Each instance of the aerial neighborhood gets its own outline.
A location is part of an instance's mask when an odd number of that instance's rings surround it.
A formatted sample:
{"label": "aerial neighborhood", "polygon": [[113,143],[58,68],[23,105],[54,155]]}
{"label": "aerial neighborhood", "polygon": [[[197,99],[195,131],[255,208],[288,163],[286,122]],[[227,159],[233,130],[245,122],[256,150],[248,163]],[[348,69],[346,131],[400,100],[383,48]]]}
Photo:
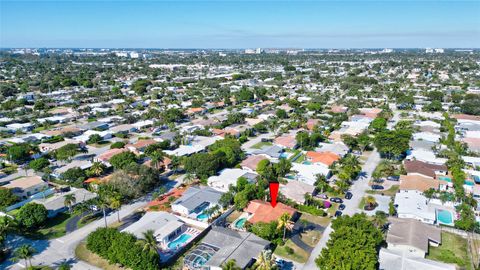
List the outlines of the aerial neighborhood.
{"label": "aerial neighborhood", "polygon": [[[0,269],[130,269],[134,270],[179,269],[189,270],[246,269],[255,270],[290,269],[475,270],[480,265],[480,51],[448,50],[286,50],[280,49],[212,50],[18,49],[0,50]],[[280,183],[277,204],[273,205],[270,183]]]}

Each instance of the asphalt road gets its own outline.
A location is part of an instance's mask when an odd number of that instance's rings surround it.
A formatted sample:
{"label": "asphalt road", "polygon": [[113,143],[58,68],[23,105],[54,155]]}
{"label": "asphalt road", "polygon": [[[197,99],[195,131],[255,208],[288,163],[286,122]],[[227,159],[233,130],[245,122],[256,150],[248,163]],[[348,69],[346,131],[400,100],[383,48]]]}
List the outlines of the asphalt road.
{"label": "asphalt road", "polygon": [[[343,212],[343,215],[352,215],[361,211],[358,208],[361,198],[365,196],[365,191],[369,189],[369,185],[368,184],[371,178],[371,175],[379,163],[381,159],[379,154],[375,149],[370,155],[365,163],[362,168],[362,176],[359,180],[355,181],[351,187],[350,192],[352,192],[353,196],[350,200],[344,200],[344,205],[346,206]],[[317,269],[315,262],[315,260],[321,252],[321,250],[325,247],[329,239],[332,229],[330,225],[326,227],[326,228],[322,235],[322,237],[313,250],[308,260],[304,265],[303,270],[310,270]]]}
{"label": "asphalt road", "polygon": [[[99,269],[75,258],[75,247],[92,232],[98,228],[104,226],[104,219],[102,218],[84,226],[77,230],[62,237],[50,240],[32,240],[23,238],[18,236],[9,238],[7,245],[11,247],[17,247],[23,244],[31,244],[38,252],[32,259],[33,265],[39,265],[54,266],[66,261],[70,263],[73,269],[84,270],[88,270]],[[144,207],[150,200],[152,196],[148,195],[137,200],[127,205],[123,205],[120,211],[120,218],[130,217],[130,215],[140,208]],[[8,260],[0,265],[0,269],[18,270],[24,269],[23,260],[15,264]],[[111,224],[117,222],[117,211],[110,213],[107,217],[107,224]],[[171,189],[179,185],[178,183],[173,181],[167,184]]]}

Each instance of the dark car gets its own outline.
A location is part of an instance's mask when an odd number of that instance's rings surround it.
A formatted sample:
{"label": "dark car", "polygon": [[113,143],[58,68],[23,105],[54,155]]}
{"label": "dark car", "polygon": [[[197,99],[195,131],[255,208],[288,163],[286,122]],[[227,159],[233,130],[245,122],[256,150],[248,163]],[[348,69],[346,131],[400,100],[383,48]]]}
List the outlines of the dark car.
{"label": "dark car", "polygon": [[342,211],[339,211],[337,210],[334,215],[336,217],[338,217],[342,215]]}
{"label": "dark car", "polygon": [[339,203],[343,203],[343,200],[342,199],[337,197],[332,197],[334,198],[330,198],[331,203],[332,202]]}
{"label": "dark car", "polygon": [[353,196],[354,195],[350,192],[346,192],[345,195],[345,199],[350,200]]}
{"label": "dark car", "polygon": [[385,188],[381,185],[373,185],[371,186],[372,190],[382,190]]}
{"label": "dark car", "polygon": [[384,179],[374,179],[373,182],[378,183],[383,183],[384,181]]}
{"label": "dark car", "polygon": [[397,176],[389,176],[388,175],[387,180],[392,181],[399,181],[399,178],[401,177]]}
{"label": "dark car", "polygon": [[345,209],[345,205],[344,204],[340,204],[338,208],[338,209],[343,211]]}

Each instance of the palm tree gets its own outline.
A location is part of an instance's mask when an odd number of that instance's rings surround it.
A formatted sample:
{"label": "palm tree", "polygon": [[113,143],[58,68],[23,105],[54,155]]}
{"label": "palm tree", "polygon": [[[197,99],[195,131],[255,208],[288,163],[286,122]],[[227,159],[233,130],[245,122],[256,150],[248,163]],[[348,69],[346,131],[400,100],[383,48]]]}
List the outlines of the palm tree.
{"label": "palm tree", "polygon": [[365,196],[365,205],[370,207],[374,207],[376,205],[376,201],[375,197],[371,196],[367,196],[366,198]]}
{"label": "palm tree", "polygon": [[31,245],[25,244],[15,250],[14,252],[14,256],[12,259],[15,261],[21,260],[25,260],[25,268],[28,268],[28,264],[29,262],[31,267],[32,266],[31,261],[31,259],[36,252],[37,252]]}
{"label": "palm tree", "polygon": [[293,228],[293,221],[292,223],[290,214],[286,213],[285,213],[281,215],[278,220],[278,224],[277,229],[282,229],[283,227],[283,241],[285,241],[286,233],[287,230],[292,230]]}
{"label": "palm tree", "polygon": [[372,221],[376,227],[380,228],[384,228],[386,223],[387,223],[387,216],[384,212],[380,211],[377,211],[373,217]]}
{"label": "palm tree", "polygon": [[119,223],[120,221],[120,210],[122,205],[121,202],[121,195],[118,193],[116,193],[112,195],[109,200],[110,202],[110,207],[113,209],[117,210],[117,219]]}
{"label": "palm tree", "polygon": [[102,163],[98,162],[94,162],[90,168],[90,170],[89,170],[93,175],[98,176],[99,176],[103,174],[105,170],[105,166]]}
{"label": "palm tree", "polygon": [[226,263],[222,265],[222,270],[241,270],[241,268],[236,265],[236,261],[233,259],[231,259],[226,262]]}
{"label": "palm tree", "polygon": [[58,270],[70,270],[71,268],[70,264],[66,262],[63,262],[59,265]]}
{"label": "palm tree", "polygon": [[147,231],[142,233],[144,239],[143,240],[143,251],[156,252],[157,252],[157,240],[154,234],[154,231],[152,230],[147,230]]}
{"label": "palm tree", "polygon": [[151,165],[157,170],[161,169],[160,168],[160,164],[163,164],[163,160],[165,155],[163,151],[154,151],[150,157],[151,159]]}
{"label": "palm tree", "polygon": [[69,208],[69,212],[71,212],[72,208],[71,210],[72,204],[73,206],[76,202],[76,198],[74,194],[68,194],[64,196],[64,205]]}
{"label": "palm tree", "polygon": [[436,190],[432,188],[429,189],[424,191],[423,194],[428,200],[429,202],[432,197],[433,199],[433,197],[436,192]]}
{"label": "palm tree", "polygon": [[321,192],[319,193],[323,193],[328,189],[329,185],[326,179],[325,175],[321,174],[317,174],[316,176],[315,187]]}
{"label": "palm tree", "polygon": [[253,265],[253,269],[258,270],[271,270],[276,268],[276,265],[274,259],[270,250],[263,250],[257,258],[255,264]]}
{"label": "palm tree", "polygon": [[7,234],[15,225],[15,220],[7,216],[3,216],[5,217],[0,217],[0,254],[2,250],[3,249],[5,240],[6,240]]}
{"label": "palm tree", "polygon": [[183,181],[183,182],[185,185],[189,185],[192,184],[195,179],[195,176],[193,174],[189,173],[188,173],[186,174],[185,175]]}

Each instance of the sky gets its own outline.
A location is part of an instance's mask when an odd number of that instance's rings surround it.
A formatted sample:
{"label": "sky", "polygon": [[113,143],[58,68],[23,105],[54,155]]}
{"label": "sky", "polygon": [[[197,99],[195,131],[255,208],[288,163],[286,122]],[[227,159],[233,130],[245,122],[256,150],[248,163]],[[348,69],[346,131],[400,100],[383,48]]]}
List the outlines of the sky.
{"label": "sky", "polygon": [[153,1],[102,1],[98,0],[76,1],[71,0],[47,1],[0,0],[0,48],[29,47],[86,48],[295,48],[478,48],[480,44],[480,0],[462,1],[423,0],[383,1],[304,0],[262,1],[247,0],[239,1],[226,0],[208,1]]}

